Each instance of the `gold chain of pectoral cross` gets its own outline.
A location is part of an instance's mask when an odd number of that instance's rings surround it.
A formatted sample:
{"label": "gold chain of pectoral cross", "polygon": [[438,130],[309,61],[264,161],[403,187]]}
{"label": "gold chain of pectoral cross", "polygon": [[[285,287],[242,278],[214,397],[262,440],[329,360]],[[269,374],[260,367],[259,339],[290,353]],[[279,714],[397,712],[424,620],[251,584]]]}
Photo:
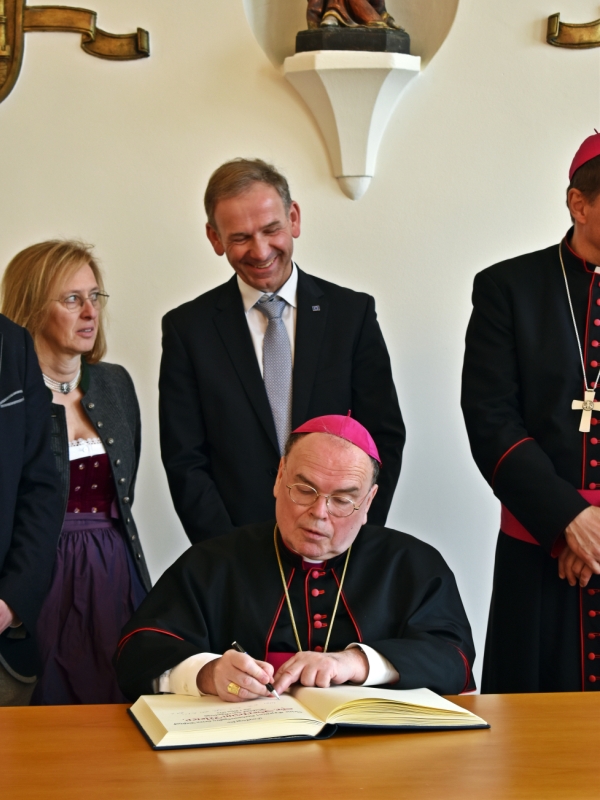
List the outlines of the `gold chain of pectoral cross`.
{"label": "gold chain of pectoral cross", "polygon": [[[302,648],[290,599],[286,580],[277,540],[278,527],[277,522],[274,529],[274,544],[280,573],[289,614],[298,650],[298,652],[302,652]],[[348,549],[335,603],[323,652],[327,652],[333,626],[338,608],[350,555],[352,544]]]}
{"label": "gold chain of pectoral cross", "polygon": [[[572,405],[572,410],[581,410],[582,414],[579,429],[580,432],[587,433],[591,430],[592,411],[600,411],[600,402],[595,400],[595,390],[600,379],[600,370],[599,370],[592,388],[588,386],[582,347],[577,326],[570,293],[566,272],[562,255],[561,242],[559,245],[559,256],[565,284],[574,329],[577,341],[581,362],[585,389],[583,401],[577,400],[573,400]],[[600,273],[600,268],[596,267],[595,271]]]}

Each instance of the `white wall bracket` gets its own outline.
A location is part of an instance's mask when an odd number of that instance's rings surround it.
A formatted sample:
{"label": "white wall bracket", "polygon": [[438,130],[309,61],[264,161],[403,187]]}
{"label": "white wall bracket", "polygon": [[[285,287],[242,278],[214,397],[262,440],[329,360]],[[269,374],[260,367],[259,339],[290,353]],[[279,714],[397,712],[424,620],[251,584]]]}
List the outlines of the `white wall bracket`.
{"label": "white wall bracket", "polygon": [[378,149],[387,124],[404,88],[420,72],[420,57],[397,53],[328,50],[299,53],[284,60],[284,76],[300,94],[314,115],[328,147],[334,174],[343,192],[351,199],[358,200],[366,191],[374,174]]}

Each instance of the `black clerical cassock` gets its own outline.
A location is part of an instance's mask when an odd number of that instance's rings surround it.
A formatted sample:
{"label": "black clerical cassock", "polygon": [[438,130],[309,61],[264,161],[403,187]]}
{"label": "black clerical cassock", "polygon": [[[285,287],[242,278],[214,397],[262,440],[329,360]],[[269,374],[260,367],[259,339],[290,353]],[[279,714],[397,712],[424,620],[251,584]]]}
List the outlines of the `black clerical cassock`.
{"label": "black clerical cassock", "polygon": [[[115,663],[122,691],[132,700],[153,692],[153,680],[191,656],[202,652],[223,653],[238,639],[254,657],[266,660],[274,653],[298,652],[287,606],[273,540],[274,522],[247,527],[191,547],[160,579],[124,629]],[[401,679],[390,688],[427,687],[440,693],[451,694],[474,688],[471,669],[475,654],[470,629],[452,572],[435,549],[409,535],[367,524],[361,529],[353,545],[328,648],[329,652],[340,651],[353,641],[371,646],[393,664]],[[325,645],[346,553],[315,567],[290,551],[279,537],[281,559],[302,648],[321,652]]]}
{"label": "black clerical cassock", "polygon": [[592,412],[588,432],[580,431],[585,386],[577,338],[569,304],[570,293],[588,384],[594,386],[600,370],[600,272],[575,254],[569,245],[571,231],[560,245],[568,287],[565,283],[558,245],[495,265],[476,275],[473,294],[473,312],[467,332],[462,401],[473,457],[503,505],[501,528],[497,546],[493,592],[483,670],[483,692],[586,691],[600,689],[600,577],[594,576],[584,590],[558,578],[557,556],[565,527],[591,503],[600,506],[600,413]]}

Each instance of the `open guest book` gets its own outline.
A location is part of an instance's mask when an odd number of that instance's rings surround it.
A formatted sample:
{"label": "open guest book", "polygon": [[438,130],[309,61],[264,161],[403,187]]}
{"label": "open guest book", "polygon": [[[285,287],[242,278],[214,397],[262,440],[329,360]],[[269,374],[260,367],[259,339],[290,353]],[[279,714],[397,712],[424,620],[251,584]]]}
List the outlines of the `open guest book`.
{"label": "open guest book", "polygon": [[195,697],[169,694],[141,696],[128,711],[154,749],[194,747],[323,738],[330,738],[339,726],[354,726],[402,731],[451,730],[490,727],[483,719],[426,689],[394,690],[344,685],[325,689],[319,688],[295,687],[280,699],[269,698],[239,703],[229,703],[212,696]]}

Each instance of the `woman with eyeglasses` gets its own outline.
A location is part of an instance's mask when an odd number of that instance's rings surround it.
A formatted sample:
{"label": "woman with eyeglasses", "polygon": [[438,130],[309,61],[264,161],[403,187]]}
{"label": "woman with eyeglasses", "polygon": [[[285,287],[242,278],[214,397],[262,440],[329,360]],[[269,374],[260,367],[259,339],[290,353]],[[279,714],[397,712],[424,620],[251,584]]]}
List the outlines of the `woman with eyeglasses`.
{"label": "woman with eyeglasses", "polygon": [[112,662],[121,629],[150,588],[150,580],[131,510],[140,450],[140,411],[132,379],[123,367],[101,361],[106,351],[103,312],[107,299],[100,270],[89,246],[77,241],[46,241],[27,248],[12,258],[2,279],[2,314],[30,330],[47,388],[52,392],[52,446],[62,480],[64,518],[52,582],[38,621],[37,640],[42,669],[31,704],[112,703],[124,701],[116,682]]}

